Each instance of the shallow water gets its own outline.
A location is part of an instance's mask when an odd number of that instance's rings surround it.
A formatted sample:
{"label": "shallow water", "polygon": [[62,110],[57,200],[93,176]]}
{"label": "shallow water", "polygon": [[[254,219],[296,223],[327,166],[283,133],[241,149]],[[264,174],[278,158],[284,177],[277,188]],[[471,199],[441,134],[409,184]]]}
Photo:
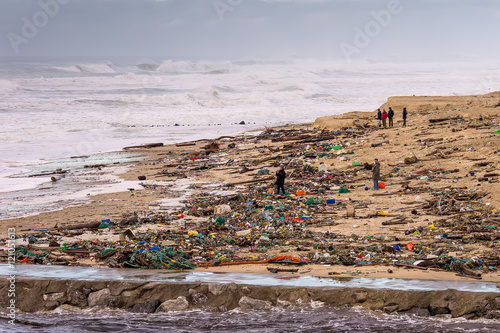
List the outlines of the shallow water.
{"label": "shallow water", "polygon": [[492,320],[467,321],[463,319],[420,317],[405,314],[391,315],[367,312],[353,308],[313,308],[307,305],[305,308],[288,310],[276,309],[269,311],[252,311],[244,312],[237,310],[222,313],[218,312],[198,311],[175,312],[156,314],[134,314],[118,311],[83,312],[76,313],[66,312],[47,314],[38,314],[19,315],[20,322],[13,326],[9,325],[4,318],[0,319],[0,326],[11,332],[61,332],[190,332],[271,332],[275,333],[294,332],[314,333],[319,332],[432,332],[440,333],[465,332],[500,332],[500,324]]}
{"label": "shallow water", "polygon": [[[469,281],[442,281],[410,280],[386,278],[343,278],[319,277],[295,274],[279,275],[240,273],[220,273],[193,271],[187,272],[181,272],[162,270],[117,269],[89,267],[75,267],[44,265],[21,265],[16,266],[16,277],[60,279],[94,280],[160,281],[171,282],[233,283],[266,286],[336,287],[349,288],[389,289],[398,290],[435,290],[452,289],[464,291],[483,292],[500,292],[500,285],[496,283]],[[0,276],[7,276],[13,273],[6,264],[0,264]]]}

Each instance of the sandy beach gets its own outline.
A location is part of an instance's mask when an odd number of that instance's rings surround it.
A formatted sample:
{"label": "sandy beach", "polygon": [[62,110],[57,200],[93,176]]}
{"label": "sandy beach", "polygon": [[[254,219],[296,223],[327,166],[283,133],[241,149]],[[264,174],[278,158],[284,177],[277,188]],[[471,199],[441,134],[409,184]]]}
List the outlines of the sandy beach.
{"label": "sandy beach", "polygon": [[[500,125],[500,92],[485,95],[443,97],[429,96],[390,97],[379,109],[395,109],[394,128],[377,127],[376,112],[352,112],[337,116],[317,118],[314,123],[270,128],[235,137],[222,137],[216,140],[201,140],[172,145],[126,149],[145,156],[141,162],[127,164],[127,171],[118,176],[125,180],[142,180],[142,186],[123,192],[92,196],[89,203],[33,216],[3,220],[0,237],[6,238],[8,228],[15,228],[18,246],[24,249],[16,253],[18,262],[60,265],[84,265],[118,267],[157,268],[154,259],[133,260],[130,255],[167,248],[181,257],[170,256],[163,268],[178,269],[180,257],[198,270],[220,272],[271,273],[268,268],[299,270],[293,274],[377,277],[441,280],[478,279],[500,283],[499,235],[500,219],[497,209],[500,205],[499,161]],[[285,196],[274,195],[275,173],[282,164],[286,171]],[[369,169],[375,158],[380,160],[383,189],[373,191],[372,173]],[[402,107],[408,108],[407,127],[402,127]],[[327,171],[317,170],[324,162]],[[247,264],[261,260],[262,264]]]}

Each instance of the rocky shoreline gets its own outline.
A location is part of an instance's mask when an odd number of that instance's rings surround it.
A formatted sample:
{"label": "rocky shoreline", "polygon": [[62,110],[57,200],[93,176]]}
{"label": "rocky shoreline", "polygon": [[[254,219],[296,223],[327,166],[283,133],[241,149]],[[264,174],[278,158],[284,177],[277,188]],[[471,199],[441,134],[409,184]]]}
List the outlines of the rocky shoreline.
{"label": "rocky shoreline", "polygon": [[[17,278],[16,289],[21,296],[17,298],[16,306],[19,311],[27,313],[43,311],[51,311],[56,309],[74,311],[96,307],[100,308],[121,309],[132,312],[149,313],[200,309],[223,312],[237,308],[244,310],[269,310],[274,307],[287,308],[314,306],[347,307],[358,306],[366,310],[388,313],[406,313],[421,316],[446,316],[454,318],[461,317],[468,319],[486,318],[491,319],[500,319],[500,294],[491,292],[474,292],[451,290],[422,291],[356,288],[327,288],[305,287],[265,286],[248,285],[232,283],[228,284],[175,282],[95,281],[88,281],[61,279],[41,279]],[[7,279],[1,279],[0,284],[0,293],[5,294],[9,286]],[[0,301],[0,307],[4,314],[9,299],[2,297]]]}

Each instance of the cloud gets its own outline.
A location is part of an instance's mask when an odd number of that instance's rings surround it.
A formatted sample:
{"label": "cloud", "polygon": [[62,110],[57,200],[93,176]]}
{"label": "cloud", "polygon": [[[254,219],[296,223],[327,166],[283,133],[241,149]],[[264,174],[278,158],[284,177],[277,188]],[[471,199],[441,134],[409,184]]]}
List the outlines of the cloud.
{"label": "cloud", "polygon": [[[33,16],[43,10],[39,3],[56,3],[60,0],[23,1],[1,0],[0,5],[0,55],[51,55],[56,56],[79,55],[93,55],[100,56],[119,55],[170,56],[177,55],[203,57],[287,56],[296,55],[315,57],[342,57],[341,43],[354,43],[357,29],[363,30],[374,19],[371,12],[387,10],[391,0],[117,0],[69,0],[68,4],[60,4],[57,15],[48,16],[48,22],[37,29],[36,35],[24,39],[28,42],[18,44],[19,53],[15,53],[9,38],[13,34],[23,37],[23,29],[26,21],[33,23]],[[357,56],[364,58],[401,56],[433,55],[437,57],[446,55],[476,53],[479,48],[491,54],[499,51],[499,46],[491,40],[492,32],[500,30],[500,2],[495,0],[470,1],[464,0],[401,0],[402,12],[391,17],[391,23],[382,29]],[[216,4],[222,4],[225,9],[217,11]]]}

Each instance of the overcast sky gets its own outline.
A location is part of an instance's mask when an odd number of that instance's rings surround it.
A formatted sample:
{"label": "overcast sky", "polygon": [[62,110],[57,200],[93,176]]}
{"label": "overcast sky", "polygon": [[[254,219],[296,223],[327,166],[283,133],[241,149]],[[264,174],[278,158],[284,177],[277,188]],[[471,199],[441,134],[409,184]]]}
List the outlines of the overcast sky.
{"label": "overcast sky", "polygon": [[500,0],[198,0],[0,0],[0,56],[125,56],[212,57],[224,58],[243,57],[289,57],[294,56],[332,58],[346,57],[361,58],[465,56],[498,58],[500,47],[497,36],[500,31]]}

